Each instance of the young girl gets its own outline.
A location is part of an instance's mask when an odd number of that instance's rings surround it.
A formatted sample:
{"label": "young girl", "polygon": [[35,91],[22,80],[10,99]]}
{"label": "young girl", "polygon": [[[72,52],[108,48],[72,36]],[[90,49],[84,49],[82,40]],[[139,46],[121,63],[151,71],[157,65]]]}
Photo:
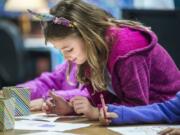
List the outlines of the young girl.
{"label": "young girl", "polygon": [[59,64],[53,72],[47,72],[43,73],[40,77],[38,77],[35,79],[22,84],[17,85],[17,86],[22,87],[26,87],[30,89],[31,93],[31,103],[30,107],[31,111],[36,111],[41,110],[44,98],[46,98],[48,95],[49,90],[55,90],[56,94],[62,97],[66,100],[70,100],[73,96],[80,95],[80,96],[89,97],[89,94],[86,88],[80,87],[78,82],[74,79],[74,80],[70,78],[76,78],[75,77],[75,73],[77,69],[76,68],[78,67],[73,66],[72,71],[69,76],[69,77],[72,81],[70,84],[66,79],[66,67],[68,66],[67,63],[63,63],[65,64],[60,65]]}
{"label": "young girl", "polygon": [[[50,10],[50,14],[39,14],[31,13],[41,18],[45,23],[44,28],[44,33],[46,41],[50,42],[63,53],[64,56],[67,61],[53,74],[48,77],[44,76],[37,80],[39,84],[41,83],[47,89],[52,88],[59,89],[64,84],[65,80],[70,85],[77,87],[78,83],[79,82],[83,88],[87,89],[90,97],[76,96],[70,99],[70,103],[54,93],[50,93],[54,99],[53,102],[48,100],[43,108],[48,112],[54,112],[58,114],[68,114],[74,111],[78,114],[84,114],[91,119],[98,119],[99,115],[98,106],[101,104],[99,94],[103,94],[106,103],[130,106],[145,105],[163,101],[172,98],[180,88],[180,73],[173,60],[162,46],[157,42],[158,40],[155,34],[148,28],[136,22],[120,20],[116,20],[102,10],[92,5],[86,3],[80,0],[61,0],[55,7]],[[42,93],[42,88],[37,92]]]}

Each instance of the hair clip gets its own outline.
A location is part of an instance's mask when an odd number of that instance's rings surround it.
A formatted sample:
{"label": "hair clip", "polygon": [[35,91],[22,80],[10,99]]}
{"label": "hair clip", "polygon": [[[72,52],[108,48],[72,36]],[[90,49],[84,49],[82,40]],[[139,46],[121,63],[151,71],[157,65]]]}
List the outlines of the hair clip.
{"label": "hair clip", "polygon": [[29,13],[42,21],[53,21],[55,17],[56,16],[50,15],[52,14],[44,13],[45,14],[41,13],[37,13],[33,11],[28,9],[28,11]]}
{"label": "hair clip", "polygon": [[55,17],[55,19],[53,19],[53,21],[55,24],[59,24],[63,25],[67,27],[73,27],[74,26],[72,22],[67,19],[63,17]]}
{"label": "hair clip", "polygon": [[33,11],[28,9],[28,12],[32,15],[36,17],[42,21],[46,22],[51,21],[55,24],[64,25],[62,26],[70,27],[74,27],[75,26],[74,23],[67,19],[63,17],[57,17],[53,15],[46,13],[42,14],[44,13],[37,13]]}

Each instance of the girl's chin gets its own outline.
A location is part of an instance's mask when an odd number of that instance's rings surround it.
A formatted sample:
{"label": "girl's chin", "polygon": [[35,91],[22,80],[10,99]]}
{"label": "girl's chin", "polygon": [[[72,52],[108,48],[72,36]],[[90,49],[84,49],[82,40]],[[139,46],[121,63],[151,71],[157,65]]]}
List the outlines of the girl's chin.
{"label": "girl's chin", "polygon": [[74,63],[78,64],[76,65],[81,65],[85,63],[85,61],[74,61]]}

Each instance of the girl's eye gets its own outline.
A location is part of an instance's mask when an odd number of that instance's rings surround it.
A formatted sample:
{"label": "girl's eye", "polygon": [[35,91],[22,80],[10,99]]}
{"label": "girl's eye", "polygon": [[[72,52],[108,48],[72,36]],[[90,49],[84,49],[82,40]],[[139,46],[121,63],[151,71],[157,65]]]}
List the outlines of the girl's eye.
{"label": "girl's eye", "polygon": [[72,48],[68,50],[65,52],[70,52],[74,49]]}

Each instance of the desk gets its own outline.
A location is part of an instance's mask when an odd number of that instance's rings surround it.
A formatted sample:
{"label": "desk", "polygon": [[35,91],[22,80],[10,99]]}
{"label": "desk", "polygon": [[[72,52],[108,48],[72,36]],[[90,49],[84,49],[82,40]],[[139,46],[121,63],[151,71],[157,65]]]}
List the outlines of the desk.
{"label": "desk", "polygon": [[[107,129],[108,128],[99,125],[99,123],[95,122],[90,122],[85,118],[77,118],[75,119],[61,119],[62,122],[77,123],[91,123],[91,126],[83,128],[73,130],[65,131],[65,133],[73,133],[79,135],[77,134],[82,135],[99,135],[97,134],[102,135],[121,135],[119,134]],[[11,131],[1,132],[0,131],[0,135],[19,135],[27,133],[36,133],[39,131],[31,131],[15,130],[9,130]],[[40,132],[42,132],[41,130]]]}
{"label": "desk", "polygon": [[[72,130],[64,131],[64,133],[71,133],[77,135],[122,135],[119,133],[117,133],[106,128],[107,127],[102,126],[97,122],[96,121],[92,122],[88,121],[87,118],[83,117],[73,118],[75,119],[69,118],[68,119],[65,115],[64,118],[60,118],[60,119],[56,121],[58,121],[70,123],[88,124],[92,124],[88,127],[82,128]],[[141,132],[140,134],[144,134],[149,133],[146,135],[154,135],[161,130],[171,126],[178,128],[180,128],[180,125],[176,125],[160,124],[145,124],[140,125],[123,125],[118,127],[121,128],[122,134],[123,133],[122,129],[125,129],[126,131],[125,135],[127,133],[127,127],[129,133],[127,134],[131,134],[131,132],[137,132],[134,134],[139,134],[139,132]],[[42,132],[44,131],[35,131],[17,130],[9,130],[11,131],[1,132],[0,131],[0,135],[18,135],[30,133],[35,133]],[[156,127],[157,128],[152,128],[152,127]],[[160,129],[158,128],[161,127]],[[132,129],[133,127],[133,131]]]}

